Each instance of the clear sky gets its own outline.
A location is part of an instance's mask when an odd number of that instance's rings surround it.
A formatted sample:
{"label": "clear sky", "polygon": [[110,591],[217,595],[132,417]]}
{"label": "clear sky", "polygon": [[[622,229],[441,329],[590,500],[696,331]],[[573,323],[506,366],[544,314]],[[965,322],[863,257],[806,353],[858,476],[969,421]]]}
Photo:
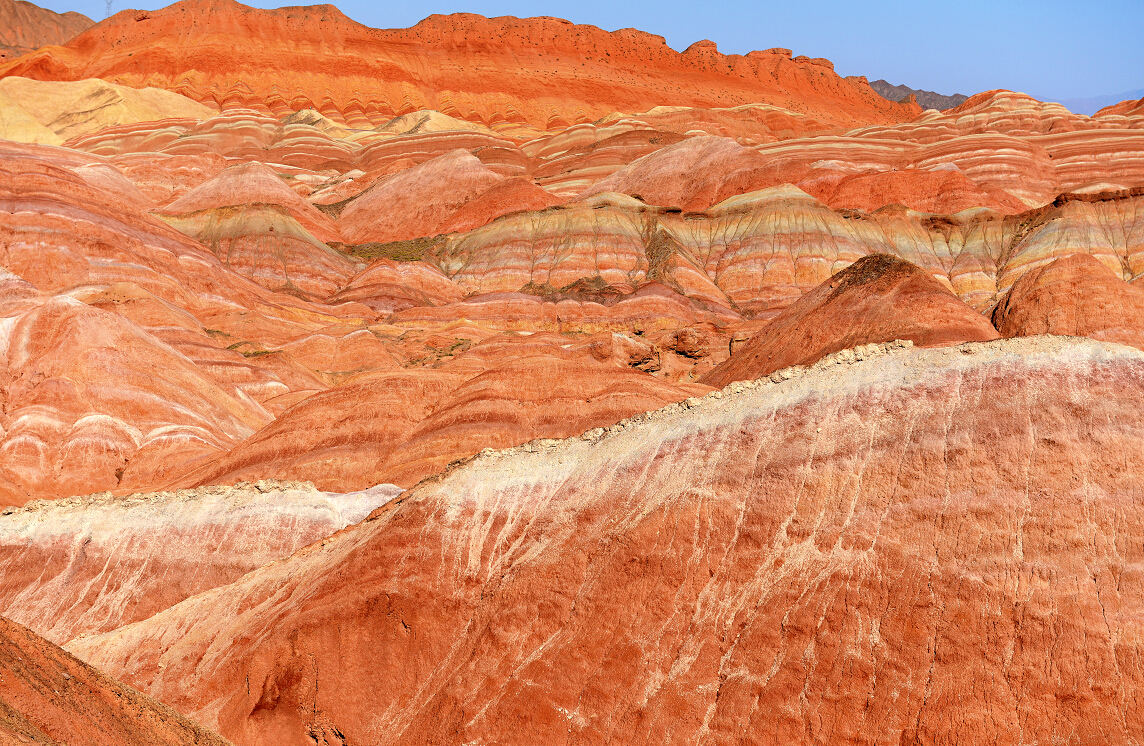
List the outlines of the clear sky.
{"label": "clear sky", "polygon": [[[555,16],[612,30],[630,26],[663,36],[678,51],[703,38],[714,40],[722,52],[739,53],[774,47],[790,47],[795,54],[830,58],[841,75],[860,75],[946,94],[1008,88],[1047,98],[1091,97],[1144,88],[1144,0],[960,0],[804,0],[723,2],[707,0],[532,0],[423,0],[409,3],[345,0],[335,3],[348,17],[377,28],[409,27],[431,13],[472,12],[486,15]],[[76,10],[98,21],[105,16],[105,0],[42,0],[36,3],[57,11]],[[128,8],[154,9],[171,3],[165,0],[114,0],[113,12]],[[246,4],[276,8],[288,3],[253,0]]]}

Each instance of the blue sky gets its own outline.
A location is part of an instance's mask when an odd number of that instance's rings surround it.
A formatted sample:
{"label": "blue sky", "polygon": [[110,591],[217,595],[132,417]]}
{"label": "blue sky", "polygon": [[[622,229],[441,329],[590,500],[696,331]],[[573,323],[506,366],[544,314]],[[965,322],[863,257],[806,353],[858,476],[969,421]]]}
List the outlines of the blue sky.
{"label": "blue sky", "polygon": [[[934,0],[863,2],[852,0],[797,0],[741,2],[614,0],[571,2],[564,0],[424,0],[412,3],[343,0],[334,4],[360,23],[380,28],[407,27],[432,13],[471,12],[487,15],[551,15],[612,30],[629,26],[664,36],[677,51],[702,38],[712,39],[724,53],[738,53],[773,47],[789,47],[797,54],[830,58],[841,75],[860,75],[947,94],[970,94],[993,88],[1009,88],[1049,98],[1091,97],[1144,88],[1144,0],[1041,0],[1032,3],[1007,0]],[[57,11],[76,10],[100,21],[104,16],[104,0],[47,0],[37,3]],[[128,7],[155,9],[170,2],[114,0],[114,12]],[[283,3],[254,1],[247,4],[279,8]]]}

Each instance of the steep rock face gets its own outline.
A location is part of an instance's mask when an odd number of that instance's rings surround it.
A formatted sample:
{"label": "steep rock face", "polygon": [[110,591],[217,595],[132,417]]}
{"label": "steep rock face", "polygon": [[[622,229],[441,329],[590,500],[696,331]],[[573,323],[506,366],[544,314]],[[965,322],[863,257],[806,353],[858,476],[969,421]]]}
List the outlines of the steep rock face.
{"label": "steep rock face", "polygon": [[701,380],[708,385],[722,387],[734,381],[756,379],[793,365],[808,365],[830,353],[863,345],[904,338],[920,346],[935,346],[968,341],[986,341],[999,338],[999,334],[986,318],[966,305],[935,279],[913,264],[885,254],[875,254],[863,257],[806,294],[782,312],[727,360]]}
{"label": "steep rock face", "polygon": [[109,631],[146,618],[193,595],[228,583],[268,562],[277,560],[365,518],[371,511],[401,493],[399,489],[386,484],[358,493],[339,495],[317,492],[310,484],[259,483],[245,488],[209,488],[192,494],[159,493],[120,498],[103,495],[36,503],[0,515],[0,615],[32,628],[58,645],[84,635]]}
{"label": "steep rock face", "polygon": [[1004,337],[1011,337],[1044,334],[1079,336],[1125,344],[1144,349],[1144,290],[1125,282],[1104,264],[1087,254],[1074,254],[1059,258],[1046,265],[1032,269],[1023,275],[1000,301],[992,314],[993,323]]}
{"label": "steep rock face", "polygon": [[126,743],[162,746],[230,746],[230,742],[155,700],[103,674],[21,625],[0,617],[0,741],[6,744],[35,744],[39,746],[63,746],[80,743],[96,746],[119,746]]}
{"label": "steep rock face", "polygon": [[476,157],[464,150],[455,150],[392,176],[372,186],[344,208],[338,221],[346,243],[388,242],[440,234],[456,211],[475,198],[503,181],[503,177],[486,168]]}
{"label": "steep rock face", "polygon": [[94,25],[93,21],[80,13],[72,11],[60,14],[23,0],[0,0],[0,62],[47,45],[60,45]]}
{"label": "steep rock face", "polygon": [[[988,309],[1026,270],[1070,253],[1088,252],[1112,266],[1124,266],[1126,281],[1144,272],[1144,199],[1130,191],[1085,199],[1062,199],[1059,204],[1007,217],[988,210],[969,210],[953,215],[922,214],[899,208],[868,214],[832,210],[800,190],[785,185],[725,199],[701,215],[681,215],[651,208],[629,197],[612,193],[544,212],[507,216],[477,230],[444,238],[426,251],[425,258],[469,294],[497,294],[522,290],[551,292],[586,283],[622,295],[651,282],[663,283],[688,298],[749,316],[772,316],[812,288],[868,253],[895,254],[946,280],[953,292],[978,311]],[[438,313],[432,309],[409,309],[411,316]]]}
{"label": "steep rock face", "polygon": [[54,47],[1,67],[0,74],[66,80],[100,76],[134,86],[147,81],[216,105],[253,105],[278,115],[310,108],[352,126],[377,126],[397,116],[428,109],[490,125],[523,123],[540,130],[594,120],[616,111],[645,111],[656,105],[729,106],[763,102],[794,110],[809,110],[834,125],[901,122],[921,112],[920,108],[885,101],[862,80],[839,77],[826,60],[792,59],[789,49],[723,56],[712,43],[696,44],[681,54],[669,49],[663,38],[631,29],[610,33],[552,18],[487,18],[471,14],[429,17],[411,29],[380,31],[360,26],[329,5],[267,12],[224,0],[187,0],[137,19],[137,13],[123,11],[63,47]]}
{"label": "steep rock face", "polygon": [[1085,341],[1042,338],[894,352],[855,362],[835,356],[781,383],[739,383],[687,407],[673,406],[602,435],[484,455],[422,486],[351,530],[128,628],[74,644],[76,652],[243,743],[304,743],[315,733],[380,743],[439,742],[885,743],[967,740],[1131,742],[1144,736],[1144,716],[1136,706],[1144,679],[1134,661],[1144,640],[1141,536],[1144,530],[1136,477],[1144,465],[1144,428],[1137,403],[1144,394],[1144,356],[1130,348]]}

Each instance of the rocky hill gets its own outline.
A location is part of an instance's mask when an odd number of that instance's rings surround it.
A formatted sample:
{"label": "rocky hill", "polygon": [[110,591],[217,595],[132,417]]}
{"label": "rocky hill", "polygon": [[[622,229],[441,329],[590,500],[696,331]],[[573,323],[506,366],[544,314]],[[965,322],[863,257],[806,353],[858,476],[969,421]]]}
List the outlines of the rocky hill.
{"label": "rocky hill", "polygon": [[894,85],[882,79],[870,83],[871,87],[880,95],[888,100],[900,102],[908,100],[912,96],[917,103],[925,109],[945,110],[954,108],[964,103],[969,97],[963,94],[944,95],[931,91],[913,89],[903,85]]}
{"label": "rocky hill", "polygon": [[573,438],[485,453],[418,487],[336,537],[127,628],[72,644],[77,653],[244,744],[342,743],[631,741],[800,743],[998,738],[1014,742],[1079,734],[1079,740],[1128,740],[1144,728],[1135,700],[1144,682],[1123,656],[1140,645],[1140,543],[1128,538],[1144,531],[1136,487],[1144,434],[1134,401],[1144,394],[1144,354],[1132,348],[1065,338],[1033,338],[918,351],[902,344],[867,345],[828,357],[808,369],[788,369]]}
{"label": "rocky hill", "polygon": [[784,48],[724,56],[712,41],[699,41],[680,54],[669,48],[662,37],[630,29],[613,32],[552,18],[486,18],[475,14],[433,15],[411,29],[375,30],[356,23],[330,5],[274,10],[258,10],[230,0],[185,0],[155,12],[121,11],[70,43],[0,67],[0,76],[15,75],[45,80],[76,80],[96,77],[133,87],[160,86],[221,107],[238,104],[277,114],[311,108],[355,126],[381,124],[394,117],[426,108],[489,125],[524,125],[542,131],[595,120],[610,113],[640,111],[659,105],[719,107],[766,103],[804,113],[835,126],[905,121],[920,111],[916,106],[886,102],[861,79],[839,77],[828,60],[795,56]]}
{"label": "rocky hill", "polygon": [[72,11],[59,14],[24,0],[0,0],[0,63],[4,62],[47,45],[61,45],[94,25],[93,21],[82,14]]}
{"label": "rocky hill", "polygon": [[[884,100],[866,81],[785,49],[725,56],[708,40],[676,53],[658,36],[537,18],[432,16],[411,29],[370,30],[328,5],[261,10],[224,0],[187,0],[157,11],[123,11],[79,35],[0,64],[0,615],[0,743],[211,742],[217,737],[181,718],[192,717],[238,744],[483,743],[1132,743],[1144,740],[1140,710],[1140,468],[1144,355],[1144,106],[1128,100],[1088,117],[1014,91],[986,90],[942,111]],[[54,643],[176,710],[179,716],[69,658]]]}

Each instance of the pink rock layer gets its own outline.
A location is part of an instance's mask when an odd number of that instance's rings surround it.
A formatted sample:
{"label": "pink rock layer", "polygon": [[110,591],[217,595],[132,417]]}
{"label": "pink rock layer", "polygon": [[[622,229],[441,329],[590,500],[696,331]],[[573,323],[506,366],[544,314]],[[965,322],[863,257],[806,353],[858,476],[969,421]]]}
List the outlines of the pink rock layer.
{"label": "pink rock layer", "polygon": [[218,487],[191,494],[162,493],[116,498],[108,494],[35,503],[20,510],[6,510],[0,516],[0,615],[28,626],[58,645],[88,634],[109,631],[146,618],[193,595],[229,583],[268,562],[281,559],[360,520],[402,491],[384,484],[359,493],[335,495],[316,491],[310,483],[259,483],[242,488]]}
{"label": "pink rock layer", "polygon": [[743,384],[576,439],[489,453],[424,483],[359,526],[132,626],[72,645],[79,654],[247,746],[341,740],[380,743],[807,743],[991,741],[1008,744],[1066,740],[1129,743],[1144,736],[1144,671],[1131,663],[1144,640],[1144,552],[1138,476],[1144,465],[1144,354],[1126,346],[1045,337],[924,350],[879,349],[861,362],[834,356],[779,383]]}

